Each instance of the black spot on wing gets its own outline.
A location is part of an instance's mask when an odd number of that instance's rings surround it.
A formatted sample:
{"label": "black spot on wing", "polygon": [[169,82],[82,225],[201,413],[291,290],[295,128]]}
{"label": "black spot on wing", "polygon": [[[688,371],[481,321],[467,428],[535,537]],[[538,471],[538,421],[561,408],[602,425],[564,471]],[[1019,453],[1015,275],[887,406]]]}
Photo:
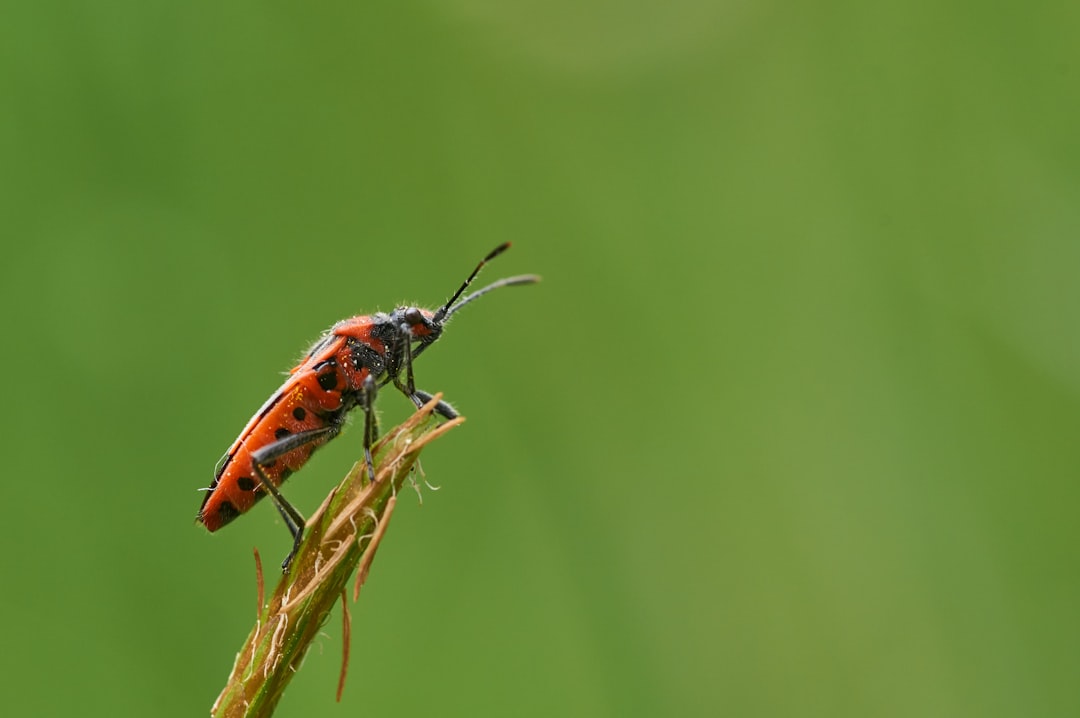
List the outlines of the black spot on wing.
{"label": "black spot on wing", "polygon": [[218,515],[222,525],[229,523],[240,515],[240,511],[229,501],[223,501],[218,508]]}
{"label": "black spot on wing", "polygon": [[312,368],[317,375],[317,380],[321,388],[325,391],[329,391],[337,387],[339,378],[338,373],[338,369],[335,361],[333,359],[321,362]]}

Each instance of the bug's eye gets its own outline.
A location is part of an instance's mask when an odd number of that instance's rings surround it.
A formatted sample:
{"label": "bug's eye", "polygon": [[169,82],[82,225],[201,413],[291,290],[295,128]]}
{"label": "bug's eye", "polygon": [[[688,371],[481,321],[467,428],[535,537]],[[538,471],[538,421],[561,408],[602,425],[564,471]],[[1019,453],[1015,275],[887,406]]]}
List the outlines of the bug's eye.
{"label": "bug's eye", "polygon": [[419,309],[414,307],[409,307],[404,314],[404,318],[407,323],[414,326],[424,323],[423,315]]}

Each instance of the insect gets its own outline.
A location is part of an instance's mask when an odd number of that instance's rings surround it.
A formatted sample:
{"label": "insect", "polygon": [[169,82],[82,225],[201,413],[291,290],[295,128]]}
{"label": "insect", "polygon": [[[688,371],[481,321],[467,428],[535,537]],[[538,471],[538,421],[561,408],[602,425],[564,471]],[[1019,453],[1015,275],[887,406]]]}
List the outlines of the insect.
{"label": "insect", "polygon": [[[363,448],[369,476],[375,477],[371,448],[377,437],[374,403],[378,388],[391,383],[419,407],[430,401],[433,395],[415,387],[413,364],[416,358],[440,338],[447,322],[461,308],[494,289],[538,282],[537,275],[523,275],[501,279],[461,298],[485,264],[509,248],[508,241],[486,255],[450,299],[436,311],[405,305],[391,312],[349,318],[335,324],[316,341],[300,364],[292,369],[284,384],[263,404],[219,462],[197,518],[211,533],[232,521],[269,494],[293,538],[293,547],[281,565],[285,572],[300,545],[306,520],[283,496],[278,487],[308,461],[314,451],[340,434],[350,411],[358,407],[364,412]],[[440,400],[434,411],[450,420],[458,415],[451,405]]]}

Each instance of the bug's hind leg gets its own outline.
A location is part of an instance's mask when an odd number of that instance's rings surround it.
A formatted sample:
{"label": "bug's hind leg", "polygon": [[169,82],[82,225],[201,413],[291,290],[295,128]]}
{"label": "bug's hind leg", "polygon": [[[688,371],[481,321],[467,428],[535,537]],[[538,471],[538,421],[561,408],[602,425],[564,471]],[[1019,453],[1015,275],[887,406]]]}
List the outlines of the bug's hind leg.
{"label": "bug's hind leg", "polygon": [[262,488],[270,497],[276,508],[282,516],[293,539],[293,547],[282,563],[282,571],[286,573],[302,541],[305,520],[298,510],[289,503],[265,473],[264,467],[269,467],[275,460],[296,449],[314,442],[324,443],[340,432],[340,427],[333,425],[325,427],[291,434],[252,453],[252,465]]}
{"label": "bug's hind leg", "polygon": [[261,465],[256,462],[252,462],[261,486],[271,498],[275,507],[281,515],[293,539],[293,546],[281,564],[283,573],[287,573],[290,564],[297,552],[302,541],[304,528],[306,523],[303,517],[283,496],[266,475]]}

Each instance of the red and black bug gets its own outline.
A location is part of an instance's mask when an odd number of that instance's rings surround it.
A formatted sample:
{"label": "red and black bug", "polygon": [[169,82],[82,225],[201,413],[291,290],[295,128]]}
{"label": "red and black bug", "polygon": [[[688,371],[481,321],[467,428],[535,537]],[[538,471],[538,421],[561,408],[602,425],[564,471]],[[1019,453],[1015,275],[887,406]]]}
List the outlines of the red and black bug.
{"label": "red and black bug", "polygon": [[[378,388],[391,382],[419,407],[431,400],[432,395],[415,387],[413,361],[441,337],[445,325],[459,309],[494,289],[540,281],[536,274],[505,278],[460,298],[484,265],[510,247],[509,241],[495,248],[483,259],[445,305],[435,311],[410,306],[368,316],[356,316],[336,323],[316,342],[299,365],[291,370],[289,378],[258,410],[218,464],[197,518],[212,533],[251,508],[264,495],[269,495],[293,536],[293,547],[281,566],[286,571],[301,542],[305,521],[301,514],[281,495],[278,486],[307,462],[315,450],[340,434],[349,411],[359,406],[365,414],[363,444],[369,475],[374,476],[371,448],[378,434],[373,405]],[[448,419],[458,416],[451,405],[439,401],[435,412]]]}

